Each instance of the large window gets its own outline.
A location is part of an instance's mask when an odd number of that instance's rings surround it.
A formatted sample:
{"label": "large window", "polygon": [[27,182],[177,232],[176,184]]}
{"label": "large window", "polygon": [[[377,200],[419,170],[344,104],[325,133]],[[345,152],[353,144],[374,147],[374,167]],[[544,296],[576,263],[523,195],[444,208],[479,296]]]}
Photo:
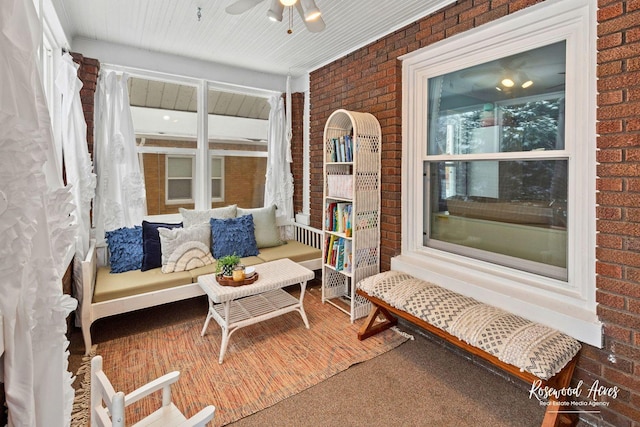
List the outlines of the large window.
{"label": "large window", "polygon": [[451,289],[563,330],[583,341],[600,347],[601,331],[595,308],[595,6],[587,0],[563,0],[556,2],[544,2],[403,57],[403,222],[401,255],[392,259],[391,267],[410,272]]}
{"label": "large window", "polygon": [[128,82],[131,109],[141,167],[144,174],[148,215],[177,213],[179,208],[202,209],[232,204],[248,208],[259,207],[263,205],[266,168],[269,107],[267,97],[270,93],[232,88],[195,79],[171,77],[150,72],[141,73],[137,70],[127,70],[130,75]]}
{"label": "large window", "polygon": [[424,166],[426,181],[425,193],[431,196],[426,198],[424,245],[564,280],[567,276],[567,173],[568,153],[564,147],[565,45],[563,41],[430,78],[428,82],[429,94],[428,105],[427,154]]}

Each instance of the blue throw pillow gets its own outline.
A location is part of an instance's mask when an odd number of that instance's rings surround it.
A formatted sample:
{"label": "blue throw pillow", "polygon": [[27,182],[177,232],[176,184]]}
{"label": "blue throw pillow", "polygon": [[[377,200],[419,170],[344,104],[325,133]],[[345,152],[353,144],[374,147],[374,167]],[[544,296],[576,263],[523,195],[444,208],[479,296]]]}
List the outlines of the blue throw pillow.
{"label": "blue throw pillow", "polygon": [[143,256],[141,268],[141,271],[146,271],[152,269],[162,267],[162,260],[161,243],[158,228],[160,227],[169,229],[182,227],[182,223],[173,224],[163,223],[155,223],[146,221],[142,221],[142,236]]}
{"label": "blue throw pillow", "polygon": [[109,251],[110,259],[111,273],[119,273],[134,270],[138,270],[141,268],[143,255],[142,246],[142,227],[137,226],[130,228],[125,227],[110,231],[105,232]]}
{"label": "blue throw pillow", "polygon": [[250,214],[241,217],[224,219],[211,218],[210,221],[212,237],[212,253],[214,258],[218,259],[224,256],[234,254],[241,257],[255,256],[259,253],[255,238],[253,216]]}

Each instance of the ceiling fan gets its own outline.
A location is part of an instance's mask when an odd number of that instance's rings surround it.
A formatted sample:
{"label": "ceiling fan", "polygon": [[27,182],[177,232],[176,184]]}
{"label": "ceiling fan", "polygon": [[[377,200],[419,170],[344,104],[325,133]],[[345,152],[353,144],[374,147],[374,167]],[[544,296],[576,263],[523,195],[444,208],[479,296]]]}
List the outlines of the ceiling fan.
{"label": "ceiling fan", "polygon": [[518,59],[513,56],[477,66],[464,70],[460,73],[460,77],[464,79],[479,80],[487,81],[491,80],[500,82],[496,86],[497,91],[509,91],[513,86],[517,85],[524,89],[532,86],[534,82],[529,77],[525,71],[527,64],[527,60],[525,56],[521,55]]}
{"label": "ceiling fan", "polygon": [[[310,32],[319,32],[325,29],[325,24],[321,16],[321,13],[314,0],[270,0],[271,4],[266,16],[273,21],[281,22],[282,20],[285,7],[296,8],[302,19],[305,25]],[[236,0],[226,7],[225,11],[230,14],[237,15],[244,13],[265,0]],[[290,27],[287,33],[292,34],[292,17],[290,8]]]}

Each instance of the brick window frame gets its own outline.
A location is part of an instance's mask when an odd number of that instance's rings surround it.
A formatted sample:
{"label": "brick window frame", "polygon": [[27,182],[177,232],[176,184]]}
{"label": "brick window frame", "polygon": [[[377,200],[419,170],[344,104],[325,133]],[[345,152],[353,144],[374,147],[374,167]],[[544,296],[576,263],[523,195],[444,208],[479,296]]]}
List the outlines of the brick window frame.
{"label": "brick window frame", "polygon": [[[596,6],[587,0],[565,0],[549,4],[544,2],[480,27],[447,39],[401,57],[403,70],[403,143],[402,176],[403,210],[401,255],[391,259],[391,268],[409,272],[438,284],[564,331],[582,341],[598,347],[602,347],[602,327],[596,312],[595,256],[596,242],[595,208],[596,154],[595,112],[596,108]],[[569,227],[568,280],[563,281],[424,246],[423,239],[424,198],[423,163],[426,159],[426,133],[428,78],[563,40],[567,42],[566,129],[569,164]]]}

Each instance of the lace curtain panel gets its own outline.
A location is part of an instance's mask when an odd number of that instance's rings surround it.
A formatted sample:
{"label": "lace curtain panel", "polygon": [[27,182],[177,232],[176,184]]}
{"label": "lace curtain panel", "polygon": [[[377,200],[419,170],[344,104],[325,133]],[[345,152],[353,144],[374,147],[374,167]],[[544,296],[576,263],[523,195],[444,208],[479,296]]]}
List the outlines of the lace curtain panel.
{"label": "lace curtain panel", "polygon": [[128,76],[111,70],[102,70],[99,77],[95,103],[95,136],[94,156],[97,178],[96,195],[94,203],[94,222],[96,242],[104,242],[105,232],[119,228],[140,225],[146,212],[146,201],[144,179],[140,167],[136,150],[134,129],[131,115],[127,85]]}
{"label": "lace curtain panel", "polygon": [[81,260],[85,258],[89,245],[91,225],[90,221],[91,201],[95,194],[96,178],[93,172],[93,165],[88,150],[88,146],[86,137],[87,129],[80,97],[82,83],[77,74],[79,66],[74,62],[71,55],[67,53],[62,56],[55,83],[62,96],[62,143],[67,183],[71,185],[71,190],[75,206],[74,215],[77,223],[76,252],[76,257]]}
{"label": "lace curtain panel", "polygon": [[[268,151],[264,206],[277,205],[276,214],[280,223],[293,219],[293,196],[294,188],[290,165],[291,158],[290,147],[290,136],[285,125],[285,113],[284,102],[281,96],[275,95],[269,98],[270,108],[268,143]],[[282,227],[284,234],[281,238],[288,239],[292,238],[293,230],[289,227]]]}
{"label": "lace curtain panel", "polygon": [[78,303],[67,295],[62,294],[61,279],[64,269],[62,257],[75,241],[75,226],[71,223],[73,206],[70,190],[61,186],[61,175],[58,171],[49,115],[37,66],[37,48],[42,39],[42,32],[33,2],[20,0],[3,0],[0,4],[0,49],[2,56],[0,63],[0,128],[4,130],[0,135],[0,266],[0,312],[3,317],[4,353],[0,359],[0,379],[4,382],[9,415],[9,426],[69,425],[74,394],[71,375],[68,371],[68,357],[65,319]]}

